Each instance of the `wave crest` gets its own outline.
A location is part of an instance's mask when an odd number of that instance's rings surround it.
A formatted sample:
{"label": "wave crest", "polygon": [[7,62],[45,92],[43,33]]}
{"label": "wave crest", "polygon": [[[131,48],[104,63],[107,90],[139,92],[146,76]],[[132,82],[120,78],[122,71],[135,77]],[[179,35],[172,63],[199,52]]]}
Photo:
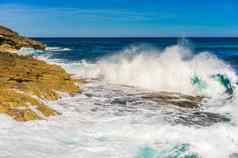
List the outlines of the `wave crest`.
{"label": "wave crest", "polygon": [[[232,67],[208,52],[203,52],[195,54],[188,48],[178,45],[174,45],[162,50],[151,48],[141,49],[141,47],[132,47],[114,55],[102,58],[95,63],[89,63],[85,62],[71,64],[69,70],[73,71],[82,77],[91,78],[101,78],[108,82],[115,84],[120,84],[133,86],[154,91],[170,91],[193,95],[205,95],[210,96],[223,94],[226,90],[225,86],[215,80],[212,76],[221,74],[225,76],[225,78],[229,79],[230,84],[234,87],[237,79],[236,74]],[[194,75],[206,85],[205,89],[193,84],[193,79]]]}

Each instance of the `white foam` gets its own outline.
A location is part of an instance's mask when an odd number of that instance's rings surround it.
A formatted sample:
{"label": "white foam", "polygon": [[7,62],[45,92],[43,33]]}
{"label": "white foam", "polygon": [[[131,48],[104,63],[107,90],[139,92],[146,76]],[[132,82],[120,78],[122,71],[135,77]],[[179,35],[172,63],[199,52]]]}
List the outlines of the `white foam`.
{"label": "white foam", "polygon": [[[203,52],[194,55],[190,49],[178,45],[169,47],[162,51],[154,49],[146,49],[138,51],[137,47],[133,47],[125,50],[122,52],[112,56],[102,58],[102,59],[95,63],[89,63],[85,61],[63,65],[67,70],[81,77],[92,78],[101,78],[110,83],[128,85],[134,86],[155,91],[171,91],[194,95],[218,96],[224,93],[225,89],[222,85],[212,79],[211,76],[218,74],[223,74],[228,77],[234,87],[237,80],[236,72],[227,64],[213,55],[207,52]],[[196,75],[208,85],[208,88],[202,91],[192,84],[191,78]]]}
{"label": "white foam", "polygon": [[43,157],[58,158],[74,158],[78,157],[87,158],[137,158],[138,151],[144,146],[150,146],[158,150],[174,144],[189,144],[192,152],[198,153],[203,158],[227,158],[233,153],[237,153],[238,149],[238,129],[237,125],[238,121],[237,97],[229,101],[214,99],[210,100],[205,110],[220,114],[229,113],[231,116],[231,122],[214,124],[214,126],[198,128],[193,126],[189,127],[182,125],[172,125],[165,120],[163,110],[168,110],[169,113],[174,113],[173,109],[159,105],[150,101],[137,98],[138,104],[128,103],[124,105],[120,105],[112,103],[112,99],[119,98],[126,99],[131,94],[142,93],[140,89],[118,85],[123,84],[131,85],[151,90],[168,90],[195,94],[199,92],[191,84],[191,76],[195,73],[200,76],[210,85],[217,85],[207,90],[206,94],[215,93],[219,94],[223,91],[222,87],[213,82],[208,76],[217,73],[221,73],[227,75],[232,82],[236,82],[236,77],[235,73],[230,66],[208,53],[201,53],[197,55],[193,55],[189,49],[178,46],[173,46],[162,51],[151,49],[138,53],[137,48],[128,49],[117,55],[102,59],[95,63],[89,63],[85,61],[77,62],[68,64],[58,60],[46,59],[51,62],[60,64],[66,68],[68,72],[87,78],[101,78],[105,80],[101,81],[93,81],[84,88],[81,93],[73,97],[68,96],[54,102],[46,102],[52,107],[63,114],[43,121],[22,123],[16,122],[11,119],[4,114],[0,115],[1,124],[0,125],[0,157],[39,158]]}
{"label": "white foam", "polygon": [[17,53],[21,55],[27,56],[30,55],[36,55],[38,53],[43,53],[43,50],[39,50],[32,48],[28,48],[24,47],[20,49],[20,51],[19,49]]}
{"label": "white foam", "polygon": [[71,51],[71,49],[69,48],[55,47],[46,47],[46,51],[53,52],[63,52],[66,51],[64,52]]}
{"label": "white foam", "polygon": [[[127,112],[132,105],[128,104],[127,107],[121,107],[110,103],[110,98],[123,97],[127,91],[133,92],[133,90],[124,88],[121,93],[118,86],[114,87],[106,84],[99,83],[93,83],[84,92],[73,97],[67,97],[57,101],[48,103],[53,107],[63,114],[46,121],[20,123],[1,117],[2,122],[0,125],[0,152],[2,157],[11,157],[28,158],[33,157],[38,158],[42,157],[61,158],[74,158],[78,157],[93,158],[135,158],[139,151],[144,146],[149,146],[159,150],[174,144],[189,144],[192,152],[198,153],[203,158],[227,158],[232,153],[237,152],[238,146],[237,126],[227,123],[218,124],[208,127],[199,128],[193,127],[188,127],[181,125],[174,126],[159,118],[163,116],[159,107],[151,110],[149,102],[144,101],[143,106],[133,107],[137,112]],[[85,93],[93,95],[90,98]]]}

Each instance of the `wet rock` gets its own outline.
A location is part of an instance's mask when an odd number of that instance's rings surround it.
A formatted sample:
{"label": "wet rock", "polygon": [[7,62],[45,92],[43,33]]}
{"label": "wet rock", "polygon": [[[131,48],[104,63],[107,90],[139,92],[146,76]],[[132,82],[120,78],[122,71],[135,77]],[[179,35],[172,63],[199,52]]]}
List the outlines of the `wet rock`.
{"label": "wet rock", "polygon": [[200,96],[191,96],[178,93],[166,92],[159,92],[155,93],[148,93],[142,94],[142,98],[154,101],[160,103],[158,104],[167,105],[174,105],[183,108],[198,108],[200,106],[201,102],[204,97]]}
{"label": "wet rock", "polygon": [[201,127],[210,126],[216,123],[226,122],[230,122],[230,118],[224,115],[215,113],[208,112],[202,111],[196,111],[194,112],[186,112],[176,113],[175,119],[172,122],[175,124],[182,124],[186,126],[197,126]]}
{"label": "wet rock", "polygon": [[205,97],[199,96],[191,96],[177,93],[165,92],[159,92],[155,93],[148,93],[140,94],[141,98],[152,101],[158,103],[158,105],[163,106],[167,106],[172,105],[173,112],[165,111],[164,110],[165,120],[171,123],[172,124],[181,124],[187,126],[197,126],[199,127],[210,126],[216,123],[226,122],[230,122],[230,118],[227,116],[220,114],[203,111],[200,111],[200,108],[204,102],[202,102],[204,98]]}
{"label": "wet rock", "polygon": [[111,102],[111,104],[117,104],[126,105],[127,104],[127,100],[126,99],[118,98],[114,98]]}

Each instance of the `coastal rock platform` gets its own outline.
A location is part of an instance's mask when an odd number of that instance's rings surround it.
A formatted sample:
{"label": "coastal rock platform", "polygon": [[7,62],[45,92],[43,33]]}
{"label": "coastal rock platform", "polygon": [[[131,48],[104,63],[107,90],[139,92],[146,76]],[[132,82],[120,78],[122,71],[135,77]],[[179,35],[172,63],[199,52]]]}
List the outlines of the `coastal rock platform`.
{"label": "coastal rock platform", "polygon": [[79,89],[76,84],[74,80],[71,80],[70,75],[65,72],[62,68],[56,65],[50,65],[45,62],[34,59],[31,57],[20,56],[16,54],[5,53],[1,52],[0,55],[0,111],[8,114],[17,120],[22,121],[33,120],[42,118],[34,111],[39,111],[46,117],[57,114],[56,111],[44,105],[40,101],[40,99],[55,100],[59,98],[60,96],[58,92],[62,92],[73,93],[79,92]]}
{"label": "coastal rock platform", "polygon": [[58,114],[58,112],[46,105],[42,103],[42,100],[55,100],[59,98],[61,92],[66,93],[75,93],[79,92],[79,88],[75,80],[71,79],[71,76],[63,69],[59,66],[46,63],[46,62],[35,59],[29,56],[22,56],[17,54],[17,50],[23,47],[33,48],[38,49],[44,49],[45,45],[40,42],[18,35],[17,33],[5,27],[0,26],[0,113],[4,113],[7,114],[13,118],[18,121],[25,121],[43,119],[49,116],[52,116]]}

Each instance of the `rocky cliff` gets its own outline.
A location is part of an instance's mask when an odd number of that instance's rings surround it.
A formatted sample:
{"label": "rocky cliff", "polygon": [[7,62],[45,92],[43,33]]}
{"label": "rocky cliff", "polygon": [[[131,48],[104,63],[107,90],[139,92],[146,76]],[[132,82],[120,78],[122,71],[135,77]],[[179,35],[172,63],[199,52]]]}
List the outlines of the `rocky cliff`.
{"label": "rocky cliff", "polygon": [[12,117],[16,120],[20,121],[24,121],[41,119],[45,119],[49,116],[53,116],[59,113],[41,102],[42,99],[53,100],[57,100],[60,96],[59,92],[74,93],[79,92],[79,87],[77,85],[76,81],[71,79],[70,75],[65,72],[60,66],[47,64],[46,62],[35,59],[31,57],[21,56],[16,53],[9,53],[9,50],[16,50],[22,47],[28,47],[40,49],[44,49],[44,44],[21,36],[11,30],[1,26],[0,29],[1,40],[0,47],[0,113],[4,113]]}
{"label": "rocky cliff", "polygon": [[38,41],[36,41],[32,39],[24,37],[15,32],[10,29],[0,25],[0,49],[1,51],[10,52],[17,52],[15,51],[23,47],[26,47],[38,49],[45,49],[46,46],[42,43]]}

